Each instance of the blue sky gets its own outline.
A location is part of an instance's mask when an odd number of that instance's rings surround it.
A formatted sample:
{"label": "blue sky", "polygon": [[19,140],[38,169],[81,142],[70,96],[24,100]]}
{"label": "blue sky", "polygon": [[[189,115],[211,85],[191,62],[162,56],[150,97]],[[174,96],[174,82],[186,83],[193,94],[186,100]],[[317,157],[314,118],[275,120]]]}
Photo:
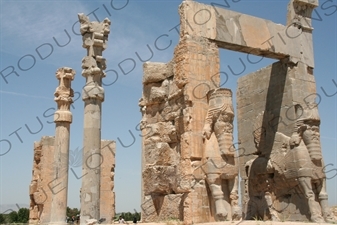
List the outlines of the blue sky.
{"label": "blue sky", "polygon": [[[102,53],[107,60],[107,77],[103,80],[105,92],[105,100],[102,111],[102,139],[117,140],[115,178],[116,212],[140,210],[141,198],[141,139],[138,125],[141,119],[138,103],[142,93],[142,61],[167,62],[172,59],[174,48],[180,38],[175,28],[179,23],[178,7],[181,1],[112,0],[108,1],[58,1],[54,0],[16,1],[0,1],[0,72],[7,76],[14,68],[18,75],[13,73],[4,79],[0,75],[0,141],[0,204],[29,204],[28,186],[31,180],[33,153],[33,142],[40,140],[41,136],[54,136],[55,126],[50,116],[57,104],[53,101],[53,94],[58,84],[55,74],[57,68],[67,66],[75,69],[76,75],[72,85],[75,92],[75,101],[71,110],[73,114],[70,149],[72,154],[82,147],[83,121],[83,102],[79,96],[85,81],[81,74],[81,61],[87,52],[82,47],[82,42],[77,21],[77,13],[89,14],[90,20],[109,18],[112,21],[107,50]],[[321,120],[321,141],[327,170],[329,203],[337,206],[336,188],[337,184],[337,143],[336,139],[337,127],[336,104],[337,94],[337,43],[337,0],[320,0],[320,5],[313,14],[315,65],[314,73],[316,78]],[[248,62],[247,55],[221,49],[221,70],[229,76],[222,76],[222,81],[227,81],[224,87],[233,89],[235,105],[235,94],[237,78],[271,64],[272,60],[264,59],[255,65]],[[237,1],[227,0],[232,10],[271,20],[285,25],[288,0],[268,0],[263,1],[245,0]],[[76,174],[70,172],[69,177],[68,206],[80,208],[79,191],[82,182],[77,177],[81,176],[81,168],[74,164],[70,166]],[[246,64],[245,72],[235,77],[229,68],[235,71],[243,70],[240,59]],[[199,1],[198,2],[224,4],[224,0]],[[159,42],[157,48],[154,41],[163,34],[168,35]],[[168,46],[171,40],[171,46],[164,50],[159,50],[160,46]],[[236,140],[237,134],[236,128],[234,134]],[[11,150],[7,145],[11,142]]]}

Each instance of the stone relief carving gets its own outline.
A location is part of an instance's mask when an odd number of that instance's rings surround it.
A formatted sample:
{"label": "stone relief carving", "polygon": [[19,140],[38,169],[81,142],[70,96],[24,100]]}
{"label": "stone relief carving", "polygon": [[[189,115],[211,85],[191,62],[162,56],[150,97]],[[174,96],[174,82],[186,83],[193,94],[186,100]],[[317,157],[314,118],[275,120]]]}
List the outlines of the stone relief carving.
{"label": "stone relief carving", "polygon": [[274,221],[281,221],[280,216],[282,212],[282,207],[277,206],[281,198],[289,198],[293,195],[298,195],[299,198],[305,198],[310,212],[310,221],[315,222],[328,222],[335,221],[327,202],[328,197],[326,191],[326,177],[324,171],[324,164],[321,150],[319,130],[320,121],[317,106],[312,104],[305,108],[299,104],[295,104],[296,120],[294,124],[294,131],[290,137],[278,132],[275,133],[272,153],[268,156],[261,154],[261,149],[268,146],[268,136],[272,135],[272,130],[271,126],[264,122],[262,122],[262,118],[268,118],[264,121],[271,121],[274,116],[267,112],[261,113],[257,118],[256,124],[262,124],[262,126],[254,131],[254,140],[258,149],[257,153],[258,157],[247,162],[245,167],[248,178],[249,198],[247,214],[246,219],[258,218],[265,219],[270,219]]}
{"label": "stone relief carving", "polygon": [[[207,159],[206,165],[206,180],[209,186],[215,205],[215,211],[218,220],[237,220],[241,219],[241,210],[238,204],[238,169],[235,158],[235,150],[233,147],[233,126],[234,112],[232,104],[232,93],[230,89],[224,89],[222,88],[211,91],[209,99],[209,107],[203,131],[204,140],[205,139],[209,140],[214,132],[218,145],[218,154],[214,153],[215,149],[210,149],[206,147],[205,151],[213,151]],[[230,207],[226,207],[226,203],[230,205]]]}
{"label": "stone relief carving", "polygon": [[34,151],[34,157],[32,175],[32,179],[29,190],[30,198],[30,204],[29,223],[32,224],[38,224],[40,219],[41,214],[43,209],[43,206],[37,197],[39,196],[38,183],[39,185],[40,179],[40,172],[41,166],[40,168],[41,154],[41,146],[35,146]]}

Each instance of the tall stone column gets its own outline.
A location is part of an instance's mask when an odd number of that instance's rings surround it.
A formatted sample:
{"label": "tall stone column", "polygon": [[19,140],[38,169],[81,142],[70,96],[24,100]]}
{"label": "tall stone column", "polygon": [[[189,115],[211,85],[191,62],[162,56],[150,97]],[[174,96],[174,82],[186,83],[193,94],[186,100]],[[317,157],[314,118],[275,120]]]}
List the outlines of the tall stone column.
{"label": "tall stone column", "polygon": [[57,69],[56,76],[59,81],[59,85],[56,89],[55,94],[55,99],[58,108],[54,116],[54,121],[56,124],[54,148],[54,161],[53,180],[48,184],[52,192],[52,196],[51,213],[50,222],[54,224],[65,224],[67,203],[68,172],[69,152],[70,123],[72,122],[72,114],[70,111],[70,105],[73,101],[72,98],[74,94],[71,88],[71,82],[74,78],[75,72],[73,69],[66,67]]}
{"label": "tall stone column", "polygon": [[87,56],[84,57],[82,61],[82,74],[87,80],[82,92],[82,98],[85,104],[84,109],[84,125],[83,156],[82,177],[81,200],[81,224],[85,224],[87,219],[99,219],[100,215],[100,168],[103,161],[103,158],[101,154],[101,104],[104,100],[104,90],[102,87],[102,79],[105,75],[104,71],[106,67],[105,59],[102,57],[102,53],[106,48],[108,36],[110,32],[110,20],[106,18],[103,22],[90,22],[88,17],[83,14],[78,14],[79,20],[81,24],[80,30],[83,37],[83,47],[87,49]]}

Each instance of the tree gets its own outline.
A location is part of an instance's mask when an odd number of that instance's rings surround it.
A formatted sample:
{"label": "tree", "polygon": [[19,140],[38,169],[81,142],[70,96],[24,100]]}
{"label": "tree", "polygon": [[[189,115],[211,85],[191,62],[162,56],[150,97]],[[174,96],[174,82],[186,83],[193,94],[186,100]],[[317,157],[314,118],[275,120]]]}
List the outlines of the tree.
{"label": "tree", "polygon": [[140,221],[141,217],[141,213],[139,212],[135,212],[134,215],[135,218],[136,216],[137,221]]}
{"label": "tree", "polygon": [[18,220],[17,222],[22,223],[27,223],[29,219],[29,209],[27,208],[20,208],[17,214]]}
{"label": "tree", "polygon": [[119,216],[123,217],[125,221],[133,221],[134,217],[135,219],[136,217],[137,221],[140,221],[140,217],[141,217],[140,213],[136,212],[135,213],[127,212],[121,212],[123,213],[118,214],[120,213],[116,214],[115,218],[118,219],[119,219]]}
{"label": "tree", "polygon": [[67,217],[69,217],[71,219],[73,215],[76,219],[76,217],[77,215],[81,213],[80,212],[77,208],[72,208],[72,209],[68,207],[67,208],[66,213]]}
{"label": "tree", "polygon": [[14,223],[18,222],[18,215],[16,211],[12,211],[12,212],[8,214],[9,223]]}
{"label": "tree", "polygon": [[4,224],[6,220],[4,216],[2,215],[4,214],[0,214],[0,224]]}

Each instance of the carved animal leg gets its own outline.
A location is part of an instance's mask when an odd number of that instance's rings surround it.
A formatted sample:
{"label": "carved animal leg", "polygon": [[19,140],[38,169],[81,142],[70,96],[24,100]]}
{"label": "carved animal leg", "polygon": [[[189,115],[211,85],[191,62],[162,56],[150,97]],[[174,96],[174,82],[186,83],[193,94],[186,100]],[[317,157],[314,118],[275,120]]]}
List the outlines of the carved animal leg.
{"label": "carved animal leg", "polygon": [[311,181],[311,177],[299,177],[298,180],[301,188],[308,202],[309,209],[311,214],[311,221],[314,222],[321,223],[319,222],[324,222],[323,218],[321,215],[320,209],[318,209],[315,199],[315,196],[312,189]]}
{"label": "carved animal leg", "polygon": [[215,202],[215,205],[216,215],[222,220],[226,219],[226,217],[228,213],[225,208],[224,201],[224,195],[222,191],[221,182],[221,180],[219,174],[207,174],[207,181],[209,185],[212,195],[213,198]]}
{"label": "carved animal leg", "polygon": [[319,192],[319,199],[323,216],[324,220],[327,222],[334,222],[335,220],[330,208],[328,205],[328,195],[326,191],[326,179],[324,178],[325,179],[321,179],[319,183],[316,184],[317,188],[317,189]]}
{"label": "carved animal leg", "polygon": [[247,220],[251,220],[255,218],[259,217],[258,209],[258,205],[253,196],[251,196],[247,204],[247,210],[246,215],[244,219]]}
{"label": "carved animal leg", "polygon": [[241,209],[238,205],[238,176],[237,176],[233,179],[229,179],[228,182],[228,188],[230,192],[230,201],[232,212],[232,220],[240,220],[242,217],[242,213]]}
{"label": "carved animal leg", "polygon": [[264,197],[268,207],[270,215],[272,221],[280,221],[280,220],[277,213],[272,206],[273,204],[273,202],[271,194],[272,193],[266,192]]}

